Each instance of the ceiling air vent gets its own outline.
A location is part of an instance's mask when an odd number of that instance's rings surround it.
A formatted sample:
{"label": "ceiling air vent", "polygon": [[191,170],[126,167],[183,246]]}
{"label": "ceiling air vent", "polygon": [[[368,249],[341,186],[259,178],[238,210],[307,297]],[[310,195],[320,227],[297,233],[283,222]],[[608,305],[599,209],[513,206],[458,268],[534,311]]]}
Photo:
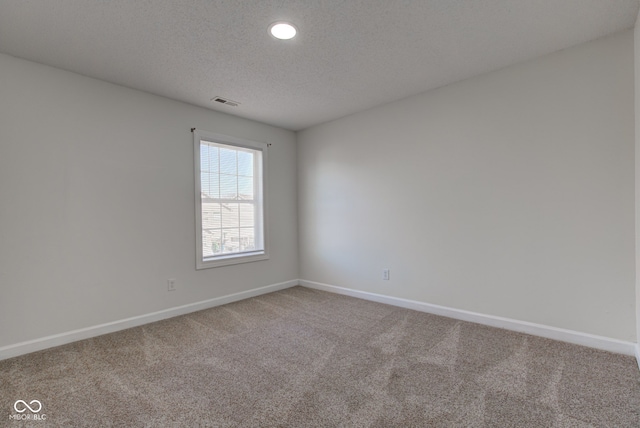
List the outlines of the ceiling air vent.
{"label": "ceiling air vent", "polygon": [[223,104],[233,107],[236,107],[241,103],[234,101],[221,97],[217,96],[211,99],[211,101],[212,101]]}

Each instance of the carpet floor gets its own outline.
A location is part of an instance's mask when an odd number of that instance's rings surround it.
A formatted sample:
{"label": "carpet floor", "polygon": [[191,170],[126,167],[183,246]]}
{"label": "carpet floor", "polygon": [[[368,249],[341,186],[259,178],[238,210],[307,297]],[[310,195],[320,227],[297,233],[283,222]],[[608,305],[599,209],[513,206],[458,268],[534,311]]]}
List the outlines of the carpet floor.
{"label": "carpet floor", "polygon": [[[109,427],[461,427],[640,427],[640,374],[634,358],[316,290],[293,288],[0,362],[0,426]],[[15,400],[39,400],[45,420],[15,420]],[[20,402],[17,409],[32,413]]]}

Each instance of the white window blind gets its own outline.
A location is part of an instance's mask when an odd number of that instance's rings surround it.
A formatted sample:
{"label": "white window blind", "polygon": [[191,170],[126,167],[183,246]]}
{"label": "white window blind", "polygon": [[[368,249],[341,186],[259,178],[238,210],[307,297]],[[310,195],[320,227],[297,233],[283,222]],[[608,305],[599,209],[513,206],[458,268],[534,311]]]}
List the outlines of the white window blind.
{"label": "white window blind", "polygon": [[266,154],[266,144],[246,141],[196,130],[194,134],[194,148],[196,152],[196,188],[197,232],[198,236],[197,267],[203,268],[235,263],[266,259],[264,220],[264,169]]}

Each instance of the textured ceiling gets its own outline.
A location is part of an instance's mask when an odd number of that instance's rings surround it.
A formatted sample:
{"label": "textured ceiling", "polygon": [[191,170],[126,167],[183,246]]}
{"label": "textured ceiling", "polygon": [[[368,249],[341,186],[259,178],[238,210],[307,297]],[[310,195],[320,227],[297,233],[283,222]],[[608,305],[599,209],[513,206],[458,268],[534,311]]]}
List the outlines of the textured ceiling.
{"label": "textured ceiling", "polygon": [[[300,129],[584,42],[633,26],[640,0],[108,0],[0,0],[0,52],[228,113],[295,130]],[[299,36],[290,42],[277,41],[266,33],[270,22],[290,19],[299,29]],[[236,108],[209,101],[217,94],[242,103]]]}

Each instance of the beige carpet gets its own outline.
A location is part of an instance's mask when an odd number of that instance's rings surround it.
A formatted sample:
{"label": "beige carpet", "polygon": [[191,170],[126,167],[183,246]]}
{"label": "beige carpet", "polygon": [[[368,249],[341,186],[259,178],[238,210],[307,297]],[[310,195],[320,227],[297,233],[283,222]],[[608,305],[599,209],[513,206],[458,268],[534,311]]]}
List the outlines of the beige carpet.
{"label": "beige carpet", "polygon": [[[640,373],[633,358],[333,294],[298,287],[156,323],[0,362],[0,426],[70,426],[273,427],[277,426],[296,427],[640,427]],[[10,420],[17,399],[41,401],[46,421]]]}

